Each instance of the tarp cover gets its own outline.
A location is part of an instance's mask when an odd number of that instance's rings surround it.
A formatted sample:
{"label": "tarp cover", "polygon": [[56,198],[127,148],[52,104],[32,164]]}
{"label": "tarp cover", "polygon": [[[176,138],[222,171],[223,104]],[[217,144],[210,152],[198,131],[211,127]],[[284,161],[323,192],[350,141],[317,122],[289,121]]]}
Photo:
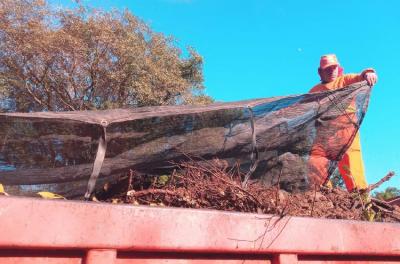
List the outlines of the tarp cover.
{"label": "tarp cover", "polygon": [[[326,179],[335,168],[337,162],[349,146],[362,121],[367,108],[371,89],[364,81],[339,90],[318,93],[260,99],[227,103],[219,103],[206,106],[172,106],[94,111],[15,113],[0,113],[0,182],[4,187],[6,192],[12,195],[31,195],[40,191],[49,191],[68,197],[81,197],[85,194],[90,176],[94,170],[94,164],[102,140],[106,142],[105,160],[98,158],[101,169],[96,185],[96,189],[101,188],[105,182],[114,180],[120,175],[132,169],[139,173],[154,175],[167,174],[172,168],[171,161],[177,162],[192,157],[204,160],[219,158],[230,166],[239,163],[244,174],[253,167],[252,178],[261,180],[266,185],[276,184],[279,176],[281,187],[289,190],[306,190],[314,183],[319,183]],[[322,141],[326,149],[322,158],[328,159],[331,166],[324,175],[319,175],[318,179],[310,177],[308,160],[316,140]],[[335,143],[338,130],[346,130],[351,136],[345,141],[341,140]],[[341,121],[340,126],[336,124],[339,117]],[[348,108],[354,109],[349,115]]]}

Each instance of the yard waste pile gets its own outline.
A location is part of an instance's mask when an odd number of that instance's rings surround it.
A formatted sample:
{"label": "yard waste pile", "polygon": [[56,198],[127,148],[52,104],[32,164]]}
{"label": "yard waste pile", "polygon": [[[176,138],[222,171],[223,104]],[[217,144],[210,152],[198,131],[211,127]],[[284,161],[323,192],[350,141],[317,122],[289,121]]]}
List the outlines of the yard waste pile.
{"label": "yard waste pile", "polygon": [[170,175],[165,175],[149,177],[148,175],[140,175],[132,171],[121,177],[119,182],[112,184],[106,183],[96,195],[96,200],[112,203],[122,203],[139,205],[210,209],[280,215],[303,216],[322,218],[358,220],[382,222],[400,222],[400,207],[391,205],[383,201],[369,197],[368,191],[362,190],[356,190],[350,193],[346,190],[341,188],[331,188],[319,185],[315,185],[311,191],[289,193],[281,189],[279,183],[267,188],[257,180],[250,182],[247,188],[242,187],[243,176],[237,168],[227,170],[222,160],[213,160],[206,162],[200,162],[192,161],[179,164],[177,169]]}
{"label": "yard waste pile", "polygon": [[[172,174],[178,164],[187,161],[189,156],[205,161],[219,159],[228,170],[236,167],[244,176],[243,187],[255,179],[264,187],[274,186],[279,182],[280,188],[289,192],[301,192],[313,190],[315,184],[319,185],[328,179],[337,166],[337,162],[348,148],[360,126],[367,108],[371,89],[364,81],[338,90],[309,94],[305,94],[199,106],[169,106],[91,111],[20,113],[0,113],[0,183],[10,195],[34,196],[39,192],[50,192],[69,198],[90,198],[94,191],[102,189],[105,183],[114,182],[130,169],[141,175],[159,176]],[[314,178],[309,161],[316,154],[330,169]],[[315,154],[312,149],[316,143],[324,145],[324,152]],[[346,138],[337,138],[339,131],[345,131]],[[338,119],[342,120],[338,126]]]}

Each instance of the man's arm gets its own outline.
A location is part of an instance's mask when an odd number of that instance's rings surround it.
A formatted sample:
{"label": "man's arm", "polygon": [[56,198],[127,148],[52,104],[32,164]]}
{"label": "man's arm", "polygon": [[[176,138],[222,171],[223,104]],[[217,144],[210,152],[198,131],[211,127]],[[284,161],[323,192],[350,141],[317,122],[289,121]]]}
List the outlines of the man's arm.
{"label": "man's arm", "polygon": [[359,74],[348,74],[344,75],[345,79],[344,86],[350,85],[350,84],[362,81],[367,81],[368,85],[372,86],[376,84],[377,80],[377,75],[374,69],[370,68],[368,68],[364,70]]}

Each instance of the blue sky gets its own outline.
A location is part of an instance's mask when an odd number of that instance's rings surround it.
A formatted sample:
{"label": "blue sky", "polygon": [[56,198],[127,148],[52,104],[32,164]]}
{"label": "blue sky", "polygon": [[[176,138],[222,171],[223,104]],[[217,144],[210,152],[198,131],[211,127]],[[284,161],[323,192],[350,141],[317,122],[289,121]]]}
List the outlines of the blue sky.
{"label": "blue sky", "polygon": [[[84,4],[105,9],[118,8],[127,8],[151,26],[153,30],[174,36],[182,47],[193,46],[204,58],[205,85],[207,93],[219,101],[232,101],[245,99],[305,93],[319,81],[317,70],[320,55],[328,53],[336,53],[346,72],[360,72],[363,68],[372,67],[378,72],[379,80],[373,91],[369,109],[361,129],[361,139],[368,183],[374,183],[384,176],[390,169],[400,174],[400,124],[398,120],[400,113],[400,93],[398,80],[400,73],[400,1],[390,0],[383,1],[371,0],[300,1],[224,0],[135,0],[93,1],[85,0]],[[400,175],[396,175],[389,183],[382,186],[384,188],[390,185],[400,188]],[[68,0],[51,0],[53,4],[69,5]]]}

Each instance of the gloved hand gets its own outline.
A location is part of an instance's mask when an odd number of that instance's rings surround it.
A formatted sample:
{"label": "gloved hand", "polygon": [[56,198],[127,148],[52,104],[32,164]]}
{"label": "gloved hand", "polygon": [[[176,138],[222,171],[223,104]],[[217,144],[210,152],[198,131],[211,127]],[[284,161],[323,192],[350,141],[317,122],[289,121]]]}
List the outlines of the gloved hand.
{"label": "gloved hand", "polygon": [[364,80],[366,80],[368,84],[368,85],[372,86],[376,84],[378,78],[376,73],[374,72],[366,72],[363,76]]}

